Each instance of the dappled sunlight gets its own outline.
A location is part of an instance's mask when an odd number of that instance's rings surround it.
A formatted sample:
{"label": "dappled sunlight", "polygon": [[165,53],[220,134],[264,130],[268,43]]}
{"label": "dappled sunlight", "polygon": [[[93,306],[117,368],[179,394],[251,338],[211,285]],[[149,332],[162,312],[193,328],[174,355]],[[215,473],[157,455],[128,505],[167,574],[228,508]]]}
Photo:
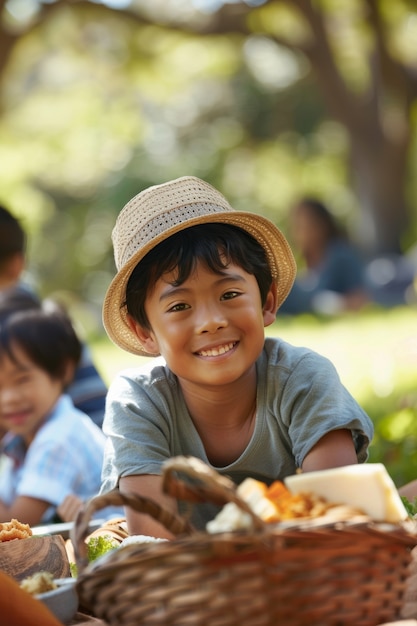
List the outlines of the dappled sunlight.
{"label": "dappled sunlight", "polygon": [[376,396],[381,397],[388,397],[394,390],[394,367],[393,358],[388,356],[385,350],[377,350],[372,357],[371,369],[370,373],[371,377],[373,390]]}
{"label": "dappled sunlight", "polygon": [[408,388],[415,383],[417,363],[417,342],[415,338],[415,323],[416,312],[414,308],[402,307],[395,309],[379,310],[349,314],[325,320],[307,316],[289,319],[278,318],[273,328],[276,334],[296,345],[304,345],[317,351],[330,359],[335,365],[344,384],[360,403],[373,395],[385,397],[396,391]]}
{"label": "dappled sunlight", "polygon": [[408,407],[397,412],[395,416],[395,420],[391,419],[391,416],[389,415],[379,421],[379,432],[386,439],[394,443],[400,443],[404,438],[412,436],[416,437],[417,409]]}

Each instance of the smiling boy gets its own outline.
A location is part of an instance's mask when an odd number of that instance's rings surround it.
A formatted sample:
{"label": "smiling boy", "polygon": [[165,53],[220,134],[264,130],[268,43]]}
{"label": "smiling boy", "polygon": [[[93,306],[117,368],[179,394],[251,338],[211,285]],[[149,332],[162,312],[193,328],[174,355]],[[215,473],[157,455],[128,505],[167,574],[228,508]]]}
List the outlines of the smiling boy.
{"label": "smiling boy", "polygon": [[[277,310],[290,291],[296,272],[294,257],[286,240],[275,224],[257,214],[234,210],[216,189],[198,178],[187,176],[141,191],[120,212],[112,236],[118,271],[106,294],[102,316],[108,335],[116,345],[132,353],[158,358],[141,368],[123,371],[110,386],[104,428],[108,440],[103,471],[102,493],[118,485],[121,491],[132,491],[155,500],[173,512],[178,505],[161,490],[161,470],[164,460],[177,455],[196,456],[239,483],[248,476],[269,483],[301,470],[309,471],[366,461],[368,447],[374,433],[371,421],[341,383],[330,361],[308,349],[294,347],[279,339],[265,338],[264,329],[275,321]],[[127,511],[129,533],[171,538],[169,533],[149,517]],[[201,529],[217,510],[207,504],[194,511],[192,521]]]}

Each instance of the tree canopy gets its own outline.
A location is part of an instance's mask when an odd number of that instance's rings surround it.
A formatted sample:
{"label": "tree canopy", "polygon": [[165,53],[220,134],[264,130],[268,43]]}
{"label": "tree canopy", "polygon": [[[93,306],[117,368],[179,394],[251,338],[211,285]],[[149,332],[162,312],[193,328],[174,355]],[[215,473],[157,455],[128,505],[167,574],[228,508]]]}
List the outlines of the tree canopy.
{"label": "tree canopy", "polygon": [[275,0],[218,4],[208,11],[203,2],[157,0],[101,4],[87,1],[0,0],[1,14],[0,33],[1,115],[0,123],[1,201],[23,217],[31,233],[30,264],[44,290],[68,288],[93,301],[100,301],[113,267],[109,235],[116,215],[126,201],[145,186],[187,173],[198,175],[216,184],[237,207],[265,213],[285,230],[288,207],[300,193],[320,196],[348,225],[354,237],[371,255],[404,251],[415,242],[415,204],[417,192],[412,171],[415,164],[415,119],[417,50],[414,44],[417,32],[416,2],[411,0]]}

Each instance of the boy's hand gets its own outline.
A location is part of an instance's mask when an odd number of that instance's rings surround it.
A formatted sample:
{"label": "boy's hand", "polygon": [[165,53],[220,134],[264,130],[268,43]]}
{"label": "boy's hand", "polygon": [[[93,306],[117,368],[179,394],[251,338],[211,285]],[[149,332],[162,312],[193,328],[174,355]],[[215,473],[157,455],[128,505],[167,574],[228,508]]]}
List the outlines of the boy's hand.
{"label": "boy's hand", "polygon": [[57,508],[57,513],[62,520],[66,522],[74,521],[76,517],[79,510],[83,504],[83,501],[79,497],[72,494],[69,494],[64,500]]}
{"label": "boy's hand", "polygon": [[[134,475],[121,477],[120,482],[120,491],[137,493],[143,497],[148,498],[156,502],[165,509],[173,513],[177,513],[177,506],[175,500],[162,492],[162,480],[161,476],[153,475]],[[130,535],[145,535],[158,538],[173,539],[173,535],[157,521],[147,514],[136,513],[127,507],[125,507],[128,531]]]}

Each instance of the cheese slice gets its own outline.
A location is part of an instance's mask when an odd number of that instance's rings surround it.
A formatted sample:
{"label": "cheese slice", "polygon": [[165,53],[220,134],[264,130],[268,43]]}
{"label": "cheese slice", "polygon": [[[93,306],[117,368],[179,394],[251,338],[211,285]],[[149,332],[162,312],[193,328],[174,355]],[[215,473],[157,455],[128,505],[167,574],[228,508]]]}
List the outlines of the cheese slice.
{"label": "cheese slice", "polygon": [[317,471],[302,473],[287,477],[283,482],[292,493],[313,493],[324,498],[329,502],[348,505],[360,510],[374,520],[396,523],[407,519],[408,515],[400,496],[391,477],[382,463],[365,463]]}

